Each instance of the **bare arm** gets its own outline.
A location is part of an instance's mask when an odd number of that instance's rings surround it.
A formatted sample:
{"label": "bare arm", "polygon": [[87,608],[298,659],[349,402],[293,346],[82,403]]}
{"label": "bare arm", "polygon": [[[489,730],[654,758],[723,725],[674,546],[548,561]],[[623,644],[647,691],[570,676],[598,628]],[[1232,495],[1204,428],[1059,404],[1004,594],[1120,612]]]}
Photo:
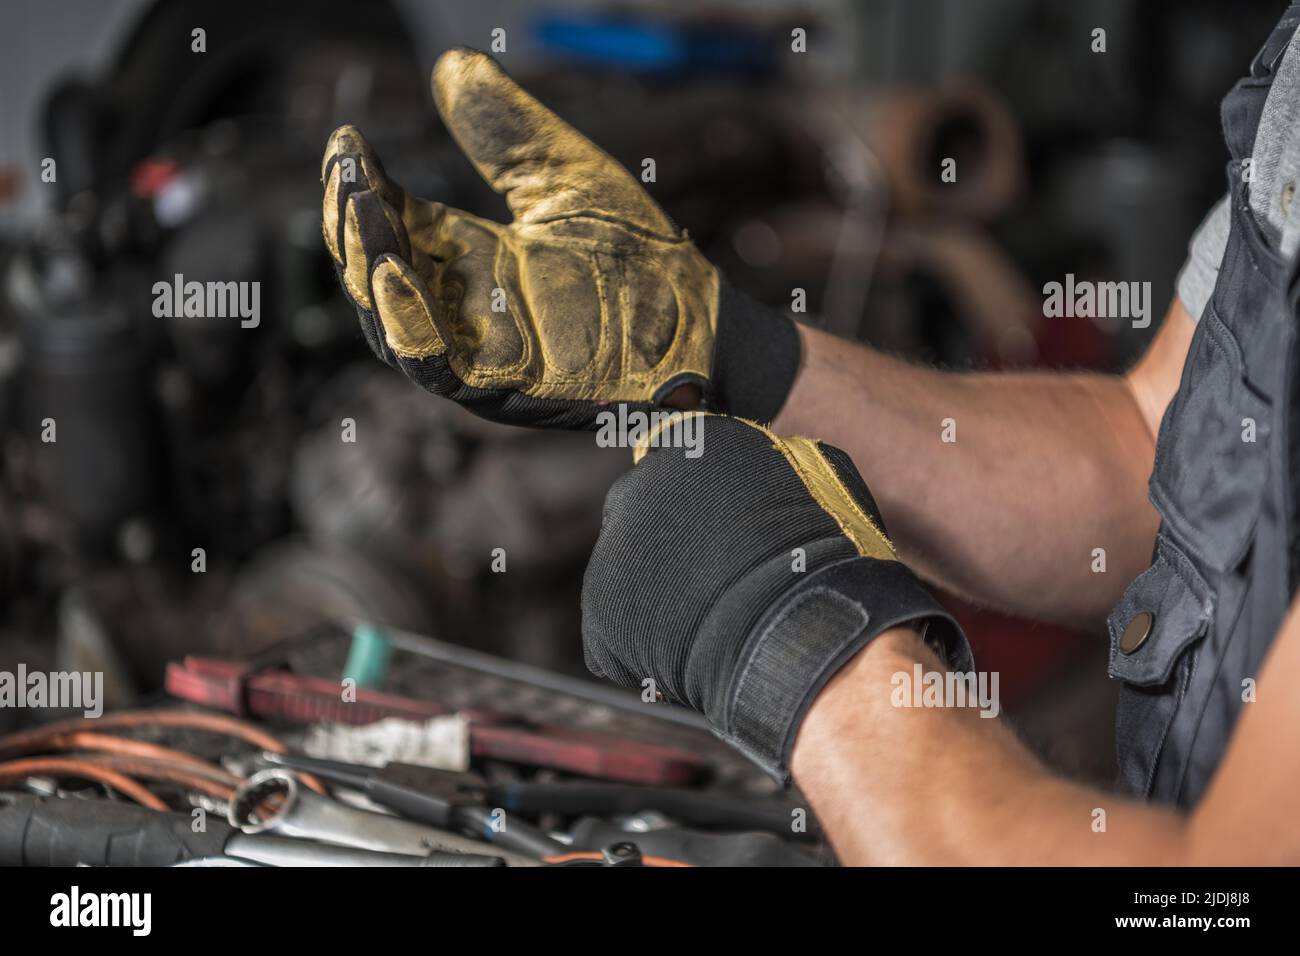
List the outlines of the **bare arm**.
{"label": "bare arm", "polygon": [[[1300,601],[1292,607],[1259,677],[1257,702],[1247,705],[1212,784],[1194,813],[1186,815],[1082,787],[1050,775],[998,720],[983,718],[972,708],[895,708],[890,701],[892,674],[910,671],[916,660],[933,669],[939,664],[911,630],[901,629],[883,634],[836,676],[814,703],[796,741],[791,768],[844,862],[849,864],[1040,865],[1300,865],[1300,830],[1287,819],[1300,783],[1300,742],[1293,730],[1300,722],[1300,697],[1289,689],[1300,670]],[[1105,810],[1105,831],[1094,830],[1096,809]]]}
{"label": "bare arm", "polygon": [[[951,373],[914,366],[813,329],[800,327],[805,359],[788,401],[773,426],[782,434],[812,434],[849,452],[869,485],[904,559],[926,578],[958,594],[1035,619],[1078,625],[1096,624],[1109,611],[1128,582],[1149,564],[1158,519],[1145,494],[1154,456],[1154,436],[1165,406],[1176,390],[1194,323],[1176,300],[1147,354],[1126,377],[1078,373]],[[1094,549],[1105,549],[1105,573],[1094,573]]]}

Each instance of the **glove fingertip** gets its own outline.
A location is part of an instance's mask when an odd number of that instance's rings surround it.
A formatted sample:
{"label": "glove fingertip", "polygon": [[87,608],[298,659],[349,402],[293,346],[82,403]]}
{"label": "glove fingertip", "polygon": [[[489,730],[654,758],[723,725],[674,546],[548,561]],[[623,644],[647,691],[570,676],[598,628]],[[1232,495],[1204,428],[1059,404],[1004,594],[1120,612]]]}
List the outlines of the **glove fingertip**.
{"label": "glove fingertip", "polygon": [[371,273],[370,287],[381,332],[386,343],[396,354],[417,360],[446,354],[452,341],[450,332],[426,284],[401,257],[387,253],[379,259]]}

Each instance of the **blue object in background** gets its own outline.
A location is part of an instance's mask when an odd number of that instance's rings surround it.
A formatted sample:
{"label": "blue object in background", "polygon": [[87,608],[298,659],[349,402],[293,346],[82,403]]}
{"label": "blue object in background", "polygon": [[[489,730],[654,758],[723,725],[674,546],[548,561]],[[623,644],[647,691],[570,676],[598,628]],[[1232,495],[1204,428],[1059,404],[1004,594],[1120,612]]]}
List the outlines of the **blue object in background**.
{"label": "blue object in background", "polygon": [[360,624],[354,628],[348,655],[342,677],[353,679],[358,687],[377,688],[381,686],[386,675],[392,648],[391,643],[383,630],[372,625]]}
{"label": "blue object in background", "polygon": [[662,23],[615,16],[556,13],[542,16],[536,23],[535,35],[543,50],[566,59],[646,74],[767,74],[774,68],[773,42],[769,36],[741,28],[716,25]]}

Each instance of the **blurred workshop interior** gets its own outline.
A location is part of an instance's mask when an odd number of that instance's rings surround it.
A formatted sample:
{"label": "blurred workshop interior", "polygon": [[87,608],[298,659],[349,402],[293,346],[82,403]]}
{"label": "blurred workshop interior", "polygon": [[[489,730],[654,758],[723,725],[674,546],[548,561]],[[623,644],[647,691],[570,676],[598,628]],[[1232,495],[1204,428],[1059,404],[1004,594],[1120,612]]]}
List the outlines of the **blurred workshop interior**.
{"label": "blurred workshop interior", "polygon": [[[321,242],[319,161],[328,133],[343,122],[358,125],[408,191],[499,220],[509,215],[451,141],[431,104],[428,73],[439,52],[460,44],[484,49],[504,29],[503,65],[528,89],[631,169],[654,157],[653,196],[736,285],[770,305],[789,309],[792,288],[806,290],[808,321],[904,356],[953,368],[1125,368],[1155,332],[1114,320],[1055,322],[1043,316],[1042,285],[1065,274],[1150,282],[1157,323],[1194,228],[1224,187],[1218,103],[1277,15],[1275,5],[1186,0],[845,0],[665,3],[234,0],[17,0],[6,4],[0,67],[0,421],[5,449],[0,502],[0,669],[102,670],[108,710],[154,706],[201,671],[184,662],[265,662],[335,679],[374,631],[429,639],[392,649],[430,666],[378,666],[362,684],[455,709],[501,706],[560,721],[582,707],[541,687],[528,705],[441,673],[437,655],[475,671],[512,668],[584,682],[578,593],[608,485],[631,464],[627,450],[598,448],[589,433],[535,432],[495,425],[428,395],[370,356]],[[984,668],[1002,673],[1003,705],[1053,766],[1104,784],[1113,779],[1113,699],[1100,636],[1032,625],[952,601]],[[150,288],[170,276],[262,284],[258,327],[153,315]],[[819,38],[814,55],[789,56],[794,28]],[[0,709],[0,733],[18,730],[39,715]],[[1085,38],[1103,22],[1112,56],[1093,56]],[[952,156],[962,173],[944,190],[932,171]],[[49,416],[72,441],[41,442],[39,423]],[[338,440],[342,419],[369,433],[364,446]],[[187,38],[196,23],[207,31],[208,52],[194,57]],[[492,569],[494,549],[508,555],[508,574]]]}

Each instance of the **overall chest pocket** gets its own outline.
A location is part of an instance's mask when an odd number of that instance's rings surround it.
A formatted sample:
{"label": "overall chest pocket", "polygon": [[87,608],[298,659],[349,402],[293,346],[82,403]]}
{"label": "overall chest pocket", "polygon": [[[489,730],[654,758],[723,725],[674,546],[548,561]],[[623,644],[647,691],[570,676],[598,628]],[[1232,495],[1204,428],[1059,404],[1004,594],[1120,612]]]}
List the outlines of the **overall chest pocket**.
{"label": "overall chest pocket", "polygon": [[[1184,554],[1163,533],[1159,536],[1154,563],[1129,586],[1108,622],[1110,638],[1109,675],[1123,682],[1117,713],[1117,737],[1120,783],[1123,790],[1144,797],[1150,794],[1159,761],[1181,762],[1186,754],[1165,754],[1167,733],[1184,698],[1200,641],[1206,636],[1214,610],[1214,598],[1206,582]],[[1176,779],[1181,771],[1173,766],[1171,778]]]}
{"label": "overall chest pocket", "polygon": [[1151,498],[1175,537],[1186,544],[1211,568],[1222,571],[1235,566],[1245,553],[1258,515],[1267,468],[1267,452],[1271,412],[1269,402],[1246,382],[1240,346],[1211,303],[1204,312],[1190,351],[1181,388],[1160,426],[1155,467],[1150,486]]}

